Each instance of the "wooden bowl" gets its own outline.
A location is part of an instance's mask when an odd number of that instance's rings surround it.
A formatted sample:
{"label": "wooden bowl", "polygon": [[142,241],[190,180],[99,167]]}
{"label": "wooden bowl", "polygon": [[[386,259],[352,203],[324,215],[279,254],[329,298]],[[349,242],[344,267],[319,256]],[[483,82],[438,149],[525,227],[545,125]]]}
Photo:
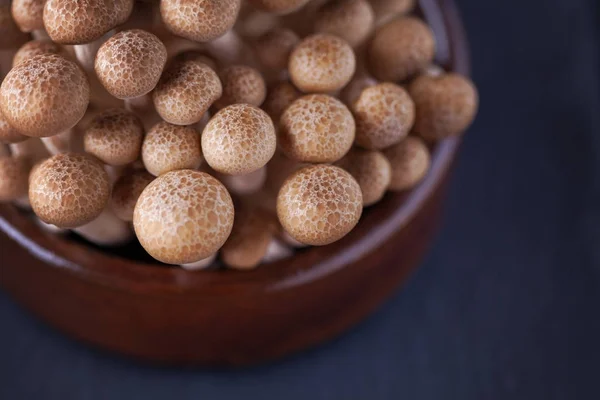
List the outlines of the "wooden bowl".
{"label": "wooden bowl", "polygon": [[[392,294],[420,262],[436,231],[448,173],[459,143],[459,139],[450,139],[439,144],[433,151],[433,163],[430,173],[419,187],[407,194],[389,195],[379,204],[367,210],[357,228],[342,240],[329,246],[304,250],[290,259],[264,266],[252,272],[207,271],[191,272],[133,259],[137,251],[130,246],[115,253],[98,249],[77,241],[44,232],[24,213],[9,205],[0,205],[0,248],[1,252],[0,284],[17,302],[68,335],[102,348],[140,359],[169,364],[238,365],[267,361],[310,347],[337,336],[363,319]],[[435,31],[438,44],[438,61],[450,69],[468,75],[469,65],[467,46],[460,20],[452,0],[420,0],[420,11]]]}

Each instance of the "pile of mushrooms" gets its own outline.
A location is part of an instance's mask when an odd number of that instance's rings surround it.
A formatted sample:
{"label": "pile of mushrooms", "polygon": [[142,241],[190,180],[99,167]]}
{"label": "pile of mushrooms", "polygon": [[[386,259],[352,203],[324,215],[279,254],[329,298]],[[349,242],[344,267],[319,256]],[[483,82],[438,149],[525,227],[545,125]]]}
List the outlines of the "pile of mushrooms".
{"label": "pile of mushrooms", "polygon": [[113,0],[0,0],[0,202],[10,202],[32,212],[40,227],[54,234],[71,231],[99,246],[120,246],[137,238],[142,247],[159,262],[195,270],[219,264],[235,270],[246,270],[293,255],[296,248],[331,244],[347,235],[358,223],[364,208],[375,205],[389,192],[410,191],[422,181],[430,167],[430,149],[440,141],[463,133],[474,119],[478,106],[478,92],[470,80],[435,65],[435,37],[426,23],[411,14],[415,0]]}

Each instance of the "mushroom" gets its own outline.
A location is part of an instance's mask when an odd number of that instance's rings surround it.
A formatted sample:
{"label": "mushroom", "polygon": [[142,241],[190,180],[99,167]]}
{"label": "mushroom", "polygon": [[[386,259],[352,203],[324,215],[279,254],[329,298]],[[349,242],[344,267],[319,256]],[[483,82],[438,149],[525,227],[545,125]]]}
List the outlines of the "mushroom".
{"label": "mushroom", "polygon": [[100,162],[84,154],[67,153],[54,156],[44,161],[33,170],[30,177],[29,197],[34,213],[43,221],[57,226],[61,228],[73,228],[85,225],[98,217],[105,208],[109,200],[111,188],[108,176]]}
{"label": "mushroom", "polygon": [[315,25],[315,31],[335,35],[343,39],[353,47],[357,47],[364,42],[373,30],[375,17],[372,7],[367,0],[334,0],[325,4],[318,10]]}
{"label": "mushroom", "polygon": [[342,90],[339,95],[340,100],[344,102],[348,107],[352,107],[354,103],[359,97],[363,90],[369,87],[376,85],[378,81],[368,74],[364,73],[360,73],[355,75],[352,79]]}
{"label": "mushroom", "polygon": [[282,229],[281,233],[280,234],[281,240],[287,245],[291,246],[292,248],[299,249],[308,247],[308,245],[300,242],[294,238],[288,233],[284,230]]}
{"label": "mushroom", "polygon": [[383,153],[390,162],[392,173],[392,178],[390,183],[389,190],[394,191],[404,191],[414,188],[425,176],[429,169],[431,162],[429,150],[421,139],[413,136],[409,136],[398,144],[387,149]]}
{"label": "mushroom", "polygon": [[55,54],[41,54],[28,59],[14,67],[4,80],[0,89],[0,108],[7,122],[24,135],[35,137],[49,137],[71,130],[84,115],[89,103],[90,90],[87,78],[83,72],[75,63]]}
{"label": "mushroom", "polygon": [[121,176],[114,185],[112,191],[110,204],[111,208],[117,217],[124,221],[133,221],[134,208],[142,191],[156,178],[145,170],[133,170]]}
{"label": "mushroom", "polygon": [[294,48],[300,41],[299,36],[290,29],[282,28],[274,28],[261,36],[254,42],[254,49],[261,64],[268,70],[274,72],[278,72],[287,69],[290,56]]}
{"label": "mushroom", "polygon": [[381,152],[354,148],[346,156],[336,164],[350,173],[357,181],[361,189],[363,197],[363,207],[370,206],[380,201],[383,197],[391,182],[392,174],[390,163]]}
{"label": "mushroom", "polygon": [[143,141],[142,148],[142,158],[145,168],[153,175],[158,176],[174,170],[185,169],[196,169],[202,164],[202,158],[200,138],[198,133],[193,127],[179,126],[164,122],[160,122],[149,131]]}
{"label": "mushroom", "polygon": [[275,28],[280,22],[278,16],[261,10],[258,10],[248,6],[244,8],[244,3],[242,3],[242,7],[234,28],[242,37],[249,38],[256,38]]}
{"label": "mushroom", "polygon": [[13,18],[21,31],[33,34],[38,37],[43,37],[47,35],[44,30],[43,13],[44,5],[46,0],[12,0],[12,5],[11,9]]}
{"label": "mushroom", "polygon": [[174,57],[173,62],[184,62],[191,61],[200,62],[210,67],[214,71],[218,71],[218,65],[215,59],[205,52],[200,50],[195,49],[193,50],[187,50],[180,52]]}
{"label": "mushroom", "polygon": [[342,102],[331,96],[320,94],[304,96],[295,101],[286,109],[281,117],[279,129],[279,144],[287,157],[301,162],[316,163],[330,163],[339,160],[350,150],[355,138],[355,123],[351,113]]}
{"label": "mushroom", "polygon": [[303,92],[315,92],[324,93],[337,91],[342,88],[350,81],[356,70],[356,62],[355,55],[350,45],[342,39],[329,34],[316,34],[306,38],[296,46],[290,56],[288,67],[291,79],[295,86]]}
{"label": "mushroom", "polygon": [[368,48],[368,63],[370,71],[377,80],[396,82],[403,81],[411,77],[432,62],[435,54],[435,39],[430,27],[416,17],[401,17],[391,21],[378,29]]}
{"label": "mushroom", "polygon": [[204,270],[210,268],[216,259],[218,253],[214,253],[214,254],[208,257],[193,263],[185,264],[181,264],[180,266],[184,269],[189,271],[193,271]]}
{"label": "mushroom", "polygon": [[387,22],[391,19],[397,16],[409,13],[414,7],[416,3],[416,0],[369,0],[374,11],[377,27]]}
{"label": "mushroom", "polygon": [[11,156],[5,155],[0,157],[0,202],[14,201],[27,196],[29,171],[31,166],[29,161],[26,157],[18,156]]}
{"label": "mushroom", "polygon": [[179,170],[164,174],[148,185],[139,198],[134,211],[134,229],[141,244],[152,257],[167,264],[190,264],[211,256],[221,248],[231,233],[234,219],[234,208],[232,200],[226,189],[218,180],[203,172],[188,170]]}
{"label": "mushroom", "polygon": [[276,262],[285,259],[290,258],[294,253],[293,248],[283,243],[277,239],[272,239],[267,248],[266,254],[265,254],[261,262],[266,264]]}
{"label": "mushroom", "polygon": [[238,270],[250,270],[256,268],[260,263],[267,253],[270,244],[273,238],[276,225],[276,221],[273,215],[257,207],[245,206],[241,206],[236,209],[234,224],[231,234],[226,242],[221,249],[221,260],[230,268]]}
{"label": "mushroom", "polygon": [[200,121],[213,103],[222,96],[223,89],[219,77],[213,69],[203,62],[192,60],[174,61],[166,70],[162,76],[152,95],[155,108],[159,115],[167,122],[178,125],[191,125]]}
{"label": "mushroom", "polygon": [[136,115],[123,109],[108,109],[95,117],[90,124],[84,134],[84,150],[89,153],[95,156],[105,163],[112,166],[123,166],[133,162],[139,158],[144,134],[144,129],[142,123]]}
{"label": "mushroom", "polygon": [[207,42],[219,38],[232,28],[237,18],[241,4],[241,0],[161,0],[160,5],[160,10],[162,18],[167,28],[176,35],[199,42]]}
{"label": "mushroom", "polygon": [[255,55],[251,48],[234,30],[230,30],[220,37],[210,41],[205,44],[205,47],[209,54],[222,65],[243,64],[254,66],[256,63]]}
{"label": "mushroom", "polygon": [[46,30],[52,41],[61,44],[74,45],[75,56],[86,71],[92,71],[94,66],[94,58],[102,42],[110,37],[113,29],[127,21],[133,9],[134,0],[115,0],[111,1],[101,0],[46,0],[43,15],[43,20]]}
{"label": "mushroom", "polygon": [[10,70],[11,61],[17,48],[29,40],[29,35],[20,31],[12,17],[10,4],[0,4],[0,82]]}
{"label": "mushroom", "polygon": [[361,188],[354,178],[350,174],[339,167],[328,165],[317,165],[301,169],[287,179],[280,191],[277,200],[277,214],[284,229],[295,239],[302,243],[319,246],[332,243],[340,239],[350,232],[358,222],[363,210]]}
{"label": "mushroom", "polygon": [[154,34],[141,30],[130,30],[117,33],[103,44],[98,51],[95,62],[95,71],[100,81],[109,93],[120,99],[133,99],[147,94],[155,88],[164,69],[167,59],[167,52],[165,46]]}
{"label": "mushroom", "polygon": [[429,141],[436,141],[463,133],[472,123],[476,115],[479,101],[477,89],[469,79],[454,73],[445,73],[438,75],[424,74],[413,81],[409,87],[409,91],[416,105],[416,118],[414,132]]}
{"label": "mushroom", "polygon": [[415,119],[415,105],[406,90],[395,84],[386,82],[365,88],[353,105],[352,109],[356,122],[356,144],[367,149],[384,149],[399,142],[407,136],[413,126]]}
{"label": "mushroom", "polygon": [[0,110],[0,144],[9,144],[22,142],[28,139],[28,137],[21,134],[9,124],[3,116],[2,112]]}
{"label": "mushroom", "polygon": [[40,139],[36,138],[27,138],[26,140],[15,143],[9,145],[11,152],[13,156],[21,156],[25,157],[29,159],[32,165],[36,164],[40,161],[50,157],[50,154],[45,146]]}
{"label": "mushroom", "polygon": [[210,167],[221,173],[233,175],[241,175],[253,172],[264,166],[274,156],[276,145],[276,137],[274,125],[270,117],[263,110],[248,104],[236,104],[227,107],[218,112],[209,122],[205,128],[201,138],[203,154]]}
{"label": "mushroom", "polygon": [[221,97],[216,100],[215,106],[220,109],[233,104],[244,103],[259,107],[264,101],[266,97],[266,84],[260,72],[253,68],[242,65],[234,65],[226,68],[221,72],[220,77],[223,84],[223,92]]}
{"label": "mushroom", "polygon": [[267,178],[267,169],[265,165],[261,168],[248,174],[240,175],[223,175],[217,177],[233,195],[243,196],[255,193],[263,187]]}
{"label": "mushroom", "polygon": [[301,97],[302,93],[297,90],[290,82],[286,81],[277,84],[269,90],[265,101],[262,107],[278,126],[278,124],[282,114],[294,101]]}
{"label": "mushroom", "polygon": [[41,54],[53,54],[62,55],[63,51],[59,45],[49,40],[33,40],[26,43],[22,46],[19,49],[14,55],[12,63],[13,67],[17,65],[25,60]]}
{"label": "mushroom", "polygon": [[133,239],[133,233],[130,224],[119,219],[111,210],[105,209],[98,217],[84,225],[73,229],[75,233],[89,241],[99,246],[118,246],[123,245],[129,242]]}
{"label": "mushroom", "polygon": [[259,9],[267,12],[276,14],[281,15],[288,14],[294,12],[298,10],[307,4],[311,0],[247,0],[251,5]]}

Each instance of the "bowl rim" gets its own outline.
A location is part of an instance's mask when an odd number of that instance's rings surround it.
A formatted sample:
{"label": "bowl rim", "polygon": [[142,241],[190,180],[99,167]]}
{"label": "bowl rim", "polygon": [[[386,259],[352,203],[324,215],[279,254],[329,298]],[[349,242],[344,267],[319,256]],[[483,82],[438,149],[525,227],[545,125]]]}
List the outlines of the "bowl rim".
{"label": "bowl rim", "polygon": [[[432,165],[425,179],[414,189],[406,194],[386,195],[386,199],[392,207],[375,207],[363,216],[359,225],[364,229],[356,229],[338,242],[325,247],[314,247],[298,252],[291,258],[263,265],[255,270],[245,272],[203,271],[189,271],[182,268],[172,268],[125,259],[98,249],[42,231],[31,218],[25,217],[13,205],[0,205],[0,228],[6,235],[50,267],[56,268],[92,283],[128,291],[157,291],[183,293],[211,290],[212,294],[226,296],[229,290],[258,291],[277,291],[314,282],[335,272],[375,251],[395,233],[407,225],[442,182],[459,147],[460,137],[453,137],[440,142],[432,151]],[[418,0],[421,14],[430,24],[436,36],[438,61],[448,69],[470,77],[470,59],[465,32],[453,0]],[[369,235],[361,235],[360,231],[369,230]]]}

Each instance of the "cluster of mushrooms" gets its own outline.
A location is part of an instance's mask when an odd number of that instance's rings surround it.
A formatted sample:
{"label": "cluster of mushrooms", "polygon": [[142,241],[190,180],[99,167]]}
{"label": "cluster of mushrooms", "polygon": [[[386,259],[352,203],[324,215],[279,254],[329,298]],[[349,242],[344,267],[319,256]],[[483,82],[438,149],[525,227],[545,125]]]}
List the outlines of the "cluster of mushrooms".
{"label": "cluster of mushrooms", "polygon": [[434,65],[436,44],[432,30],[421,20],[411,14],[415,0],[35,0],[0,1],[0,60],[3,80],[0,89],[0,200],[33,210],[35,220],[45,229],[57,233],[69,230],[100,246],[118,246],[136,238],[155,260],[196,270],[210,266],[217,256],[228,268],[245,270],[292,255],[295,248],[326,245],[344,237],[357,225],[364,208],[380,201],[387,191],[408,191],[424,178],[430,166],[430,149],[439,141],[461,133],[472,123],[478,107],[477,90],[468,79]]}

